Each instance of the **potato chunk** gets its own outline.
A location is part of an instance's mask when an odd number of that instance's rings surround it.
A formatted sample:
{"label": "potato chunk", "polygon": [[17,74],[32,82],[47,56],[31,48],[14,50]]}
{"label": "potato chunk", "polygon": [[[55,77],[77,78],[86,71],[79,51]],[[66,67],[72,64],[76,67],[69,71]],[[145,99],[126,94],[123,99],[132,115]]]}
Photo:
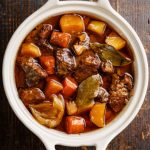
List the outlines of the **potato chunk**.
{"label": "potato chunk", "polygon": [[70,101],[66,103],[67,114],[69,115],[73,115],[77,113],[77,106],[75,102],[74,101]]}
{"label": "potato chunk", "polygon": [[38,48],[35,44],[31,43],[24,43],[23,45],[22,43],[21,54],[23,56],[29,56],[34,58],[39,57],[41,56],[41,52],[39,48],[39,46]]}
{"label": "potato chunk", "polygon": [[120,37],[117,33],[113,32],[111,32],[107,37],[105,41],[107,44],[112,46],[117,50],[119,50],[125,47],[126,43],[126,41]]}
{"label": "potato chunk", "polygon": [[72,15],[74,14],[70,14],[68,15],[63,15],[60,20],[60,25],[62,32],[71,33],[69,34],[79,33],[85,31],[85,27],[83,18],[79,15],[76,14]]}
{"label": "potato chunk", "polygon": [[99,21],[91,21],[90,24],[89,24],[87,29],[99,35],[103,35],[105,32],[106,27],[106,23]]}
{"label": "potato chunk", "polygon": [[73,49],[76,55],[81,55],[85,50],[89,49],[89,45],[90,39],[87,33],[84,32],[77,37],[78,39],[74,45],[73,44]]}
{"label": "potato chunk", "polygon": [[99,103],[95,104],[90,112],[90,118],[93,123],[97,126],[100,127],[104,127],[105,125],[105,118],[106,104],[104,103]]}

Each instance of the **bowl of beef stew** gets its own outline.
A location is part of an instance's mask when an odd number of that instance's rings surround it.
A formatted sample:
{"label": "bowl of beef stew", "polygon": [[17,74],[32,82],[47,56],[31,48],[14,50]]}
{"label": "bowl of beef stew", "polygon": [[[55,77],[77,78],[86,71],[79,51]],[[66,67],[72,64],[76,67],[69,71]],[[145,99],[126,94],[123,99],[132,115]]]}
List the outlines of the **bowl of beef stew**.
{"label": "bowl of beef stew", "polygon": [[[97,10],[100,15],[96,12],[96,3],[82,2],[74,2],[74,6],[69,2],[59,2],[58,8],[57,13],[54,7],[54,14],[42,10],[47,10],[48,6],[41,8],[41,15],[32,14],[35,21],[29,25],[29,21],[32,17],[22,24],[22,32],[20,32],[21,40],[19,41],[18,48],[14,50],[15,54],[11,55],[6,52],[3,68],[5,70],[3,74],[4,80],[4,85],[6,93],[14,110],[26,126],[28,121],[31,130],[43,140],[49,150],[56,144],[61,144],[74,146],[83,145],[97,145],[99,150],[101,146],[105,149],[110,140],[126,127],[128,122],[132,120],[141,106],[147,85],[147,65],[144,51],[140,41],[137,36],[127,23],[123,19],[119,22],[114,11],[110,6],[104,6],[103,10]],[[9,76],[13,74],[13,81],[5,80],[9,69]],[[70,9],[67,13],[62,13],[66,6]],[[8,64],[12,67],[5,66],[9,59],[7,55],[12,59]],[[70,138],[70,143],[63,141],[63,138]],[[57,139],[50,143],[47,141],[53,137]],[[83,5],[80,11],[75,10],[79,5]],[[143,77],[140,67],[144,66]],[[89,4],[93,7],[87,11]],[[109,18],[103,15],[106,11]],[[14,39],[14,45],[17,40],[13,37],[11,43]],[[17,100],[16,106],[13,104],[16,98]],[[139,52],[135,53],[138,47],[140,48]],[[97,139],[103,139],[102,142],[98,142]],[[26,23],[30,28],[25,29]],[[6,82],[11,85],[6,87]],[[110,17],[114,13],[114,19]],[[9,45],[6,51],[10,51]],[[104,136],[104,133],[110,137],[106,140],[108,136]],[[14,88],[10,89],[13,83]],[[64,8],[60,7],[64,3]],[[137,95],[141,93],[141,98]],[[88,138],[81,141],[84,137]],[[98,3],[103,4],[101,0]],[[131,34],[134,38],[128,36]],[[130,117],[131,113],[135,115]],[[25,113],[27,117],[23,118]],[[137,59],[141,58],[141,62]],[[75,11],[72,11],[72,6]],[[7,72],[4,68],[7,67]],[[135,100],[138,98],[139,102]],[[114,25],[117,24],[118,28]],[[61,8],[61,13],[59,7]],[[19,34],[17,38],[19,39]]]}

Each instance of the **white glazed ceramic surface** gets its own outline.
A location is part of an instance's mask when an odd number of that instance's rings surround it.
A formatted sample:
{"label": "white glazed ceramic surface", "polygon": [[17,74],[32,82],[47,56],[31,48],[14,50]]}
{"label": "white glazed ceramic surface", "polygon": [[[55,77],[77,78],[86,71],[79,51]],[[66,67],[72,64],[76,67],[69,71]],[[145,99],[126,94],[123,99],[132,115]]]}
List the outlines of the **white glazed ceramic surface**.
{"label": "white glazed ceramic surface", "polygon": [[[95,145],[98,150],[105,150],[110,141],[124,129],[134,118],[138,112],[144,100],[148,84],[148,65],[146,55],[142,44],[139,38],[135,32],[132,28],[110,5],[108,0],[100,0],[97,2],[73,1],[67,1],[49,0],[46,4],[23,22],[16,31],[12,37],[7,47],[3,62],[3,82],[6,94],[9,102],[12,108],[17,116],[24,124],[27,127],[42,140],[48,150],[55,150],[55,145],[58,144],[68,146],[79,146],[84,145],[89,146]],[[105,21],[119,32],[127,41],[132,50],[134,57],[135,78],[134,95],[130,100],[126,107],[123,110],[115,119],[104,128],[93,131],[87,133],[83,133],[78,135],[70,135],[53,129],[49,129],[43,126],[36,122],[32,116],[28,111],[18,96],[16,87],[15,82],[14,72],[15,60],[18,50],[22,42],[29,32],[37,25],[50,17],[70,12],[75,12],[89,15],[93,17],[98,18]]]}

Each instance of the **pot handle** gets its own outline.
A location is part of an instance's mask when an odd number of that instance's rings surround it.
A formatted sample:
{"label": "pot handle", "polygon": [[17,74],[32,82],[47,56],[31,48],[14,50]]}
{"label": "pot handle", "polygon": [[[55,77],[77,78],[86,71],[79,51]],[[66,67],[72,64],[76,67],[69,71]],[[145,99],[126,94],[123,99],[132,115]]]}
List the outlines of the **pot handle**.
{"label": "pot handle", "polygon": [[[56,150],[55,145],[57,144],[55,140],[55,142],[51,140],[48,140],[48,138],[46,139],[47,138],[43,138],[40,136],[42,138],[40,138],[45,146],[47,150]],[[110,138],[110,140],[106,140],[100,141],[95,144],[87,145],[90,146],[96,146],[96,150],[106,150],[106,149],[108,145],[111,140]],[[99,6],[109,10],[113,8],[112,7],[110,4],[109,0],[86,0],[89,1],[94,2],[98,4]],[[60,1],[71,1],[71,0],[47,0],[47,2],[43,7],[42,6],[40,10],[43,11],[47,10],[46,9],[47,7],[47,9],[58,4],[59,2]],[[75,0],[76,1],[84,1],[82,0]],[[64,143],[60,144],[60,145],[64,145],[62,144]],[[72,0],[73,2],[74,0]]]}
{"label": "pot handle", "polygon": [[97,143],[96,141],[96,150],[106,150],[110,142],[112,141],[113,137],[110,137],[103,140],[99,140]]}
{"label": "pot handle", "polygon": [[[89,141],[89,144],[85,145],[82,143],[79,142],[78,145],[82,147],[84,145],[84,147],[93,146],[97,147],[96,148],[96,150],[106,150],[108,145],[113,138],[112,137],[108,137],[110,138],[101,139],[95,142],[91,141],[91,144]],[[46,148],[46,150],[56,150],[55,145],[60,145],[67,146],[65,145],[63,144],[65,143],[56,140],[55,141],[51,139],[53,138],[47,138],[49,137],[43,136],[41,138],[41,134],[40,136],[38,136],[41,140],[42,141]],[[69,145],[70,144],[66,145],[69,146]]]}
{"label": "pot handle", "polygon": [[50,139],[45,136],[40,136],[42,135],[38,136],[40,138],[44,145],[46,149],[47,150],[56,150],[55,145],[57,144],[55,140],[55,143],[54,141]]}
{"label": "pot handle", "polygon": [[[112,10],[113,9],[109,1],[110,0],[47,0],[47,3],[49,3],[49,5],[54,6],[60,3],[58,2],[61,1],[86,1],[95,2],[97,6],[98,3],[99,6],[109,10]],[[45,6],[47,5],[46,3]]]}
{"label": "pot handle", "polygon": [[99,5],[100,6],[105,8],[109,10],[113,8],[112,7],[109,1],[110,0],[97,0],[97,2]]}

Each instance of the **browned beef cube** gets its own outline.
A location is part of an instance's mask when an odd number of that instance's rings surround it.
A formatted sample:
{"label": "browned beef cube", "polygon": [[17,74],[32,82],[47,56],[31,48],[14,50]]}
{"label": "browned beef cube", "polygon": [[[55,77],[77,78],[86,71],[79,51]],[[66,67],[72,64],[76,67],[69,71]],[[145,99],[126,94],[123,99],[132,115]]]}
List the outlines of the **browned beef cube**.
{"label": "browned beef cube", "polygon": [[115,73],[112,77],[112,80],[111,89],[109,93],[110,93],[110,96],[109,103],[112,109],[116,112],[117,112],[121,111],[124,106],[129,100],[130,96],[130,92],[131,88],[128,88],[127,83],[129,83],[124,81],[126,81],[125,78],[126,78],[124,75],[123,79],[116,74]]}
{"label": "browned beef cube", "polygon": [[71,40],[71,35],[67,33],[66,33],[55,31],[54,30],[51,36],[50,43],[63,48],[67,48],[68,47]]}
{"label": "browned beef cube", "polygon": [[40,49],[42,53],[42,55],[49,55],[53,54],[53,48],[50,43],[49,43],[47,39],[37,38],[35,41],[35,43]]}
{"label": "browned beef cube", "polygon": [[56,52],[56,63],[57,73],[60,75],[65,75],[72,72],[76,67],[76,62],[75,58],[69,49],[65,48],[61,48],[63,49],[58,49]]}
{"label": "browned beef cube", "polygon": [[86,67],[84,66],[89,67],[90,67],[94,69],[95,70],[97,70],[100,66],[101,61],[100,60],[97,54],[96,54],[92,51],[88,51],[90,50],[86,51],[80,56],[79,56],[77,60],[78,64],[77,63],[78,67]]}
{"label": "browned beef cube", "polygon": [[98,69],[100,66],[101,61],[100,60],[98,56],[98,55],[91,51],[85,51],[82,55],[78,57],[77,62],[77,68],[74,74],[75,79],[79,82],[83,81],[85,79],[93,74],[97,74],[98,73]]}
{"label": "browned beef cube", "polygon": [[36,60],[30,57],[18,57],[17,59],[17,63],[21,66],[24,71],[26,75],[26,84],[30,87],[32,87],[38,84],[39,80],[43,78],[47,77],[47,74],[45,70],[38,64]]}
{"label": "browned beef cube", "polygon": [[114,96],[116,97],[111,97],[110,105],[114,112],[120,112],[126,104],[125,101],[126,100],[125,97],[122,97],[118,96],[120,97]]}
{"label": "browned beef cube", "polygon": [[81,82],[90,76],[94,74],[97,74],[98,73],[97,70],[92,70],[92,68],[88,67],[84,67],[86,68],[78,68],[74,73],[74,77],[76,80],[76,81],[80,83]]}
{"label": "browned beef cube", "polygon": [[39,103],[43,101],[44,99],[45,101],[45,96],[43,92],[38,88],[30,88],[26,89],[22,89],[19,91],[19,95],[21,99],[26,105],[31,104]]}
{"label": "browned beef cube", "polygon": [[52,25],[48,24],[43,24],[43,25],[40,31],[39,32],[39,36],[44,39],[44,38],[48,38],[49,37],[52,30]]}

